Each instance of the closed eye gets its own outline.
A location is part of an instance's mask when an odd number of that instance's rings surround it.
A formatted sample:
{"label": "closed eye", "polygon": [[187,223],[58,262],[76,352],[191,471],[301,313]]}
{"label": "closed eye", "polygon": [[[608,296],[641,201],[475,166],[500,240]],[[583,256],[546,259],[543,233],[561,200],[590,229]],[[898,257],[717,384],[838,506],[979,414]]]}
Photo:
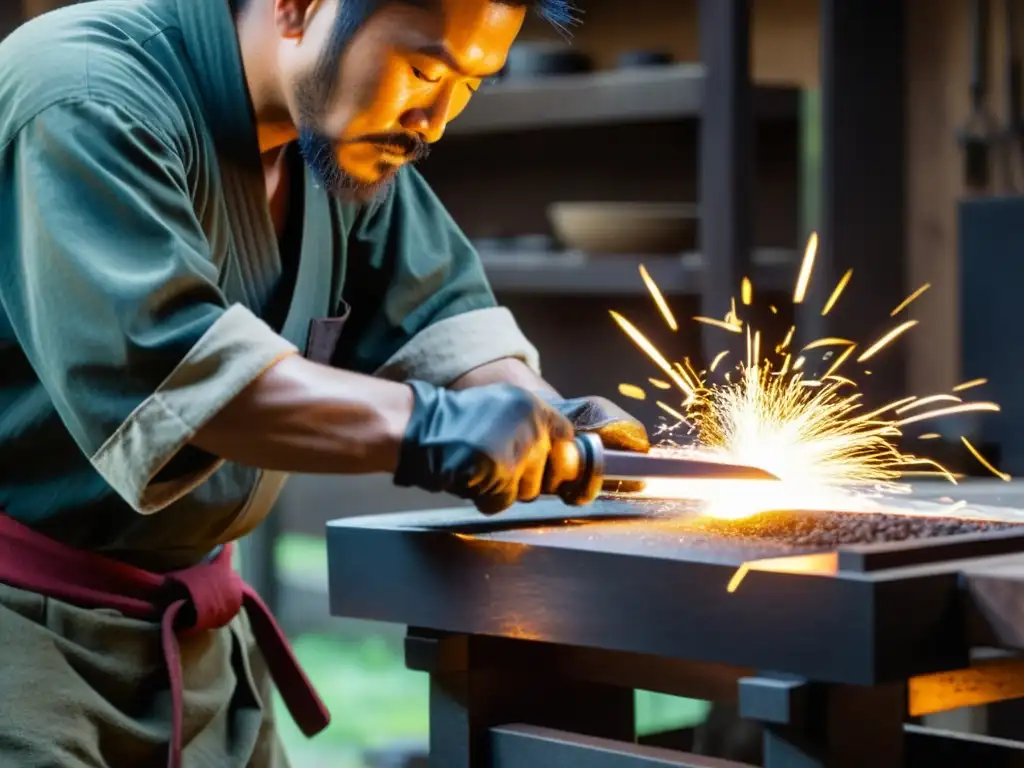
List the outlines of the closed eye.
{"label": "closed eye", "polygon": [[431,78],[426,75],[423,71],[419,69],[414,66],[410,66],[415,76],[419,79],[429,83],[435,83],[439,82],[439,78]]}

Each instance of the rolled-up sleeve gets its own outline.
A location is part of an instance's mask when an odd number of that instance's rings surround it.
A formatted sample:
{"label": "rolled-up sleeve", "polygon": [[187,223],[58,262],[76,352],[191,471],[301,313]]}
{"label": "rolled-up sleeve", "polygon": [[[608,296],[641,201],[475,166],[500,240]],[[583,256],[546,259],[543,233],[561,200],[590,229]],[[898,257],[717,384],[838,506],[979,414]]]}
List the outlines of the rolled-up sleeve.
{"label": "rolled-up sleeve", "polygon": [[229,306],[218,286],[218,270],[193,207],[182,153],[168,134],[147,126],[117,106],[81,99],[52,106],[32,119],[0,150],[0,209],[5,219],[5,241],[0,247],[0,301],[17,339],[72,437],[103,479],[139,513],[154,513],[184,495],[215,471],[221,461],[188,445],[195,432],[262,372],[295,349],[242,305]]}
{"label": "rolled-up sleeve", "polygon": [[418,379],[444,386],[476,367],[504,358],[518,358],[539,373],[540,365],[537,350],[522,333],[509,309],[497,305],[476,251],[417,170],[408,167],[399,174],[394,188],[386,199],[363,212],[356,221],[349,238],[349,255],[345,297],[352,310],[338,362],[342,366],[396,380]]}

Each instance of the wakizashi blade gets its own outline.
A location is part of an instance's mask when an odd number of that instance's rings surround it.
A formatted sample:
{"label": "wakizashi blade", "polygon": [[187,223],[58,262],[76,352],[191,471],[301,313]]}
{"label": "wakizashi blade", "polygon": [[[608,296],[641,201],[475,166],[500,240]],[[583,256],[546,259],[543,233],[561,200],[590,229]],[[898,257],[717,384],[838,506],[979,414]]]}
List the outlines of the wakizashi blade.
{"label": "wakizashi blade", "polygon": [[744,480],[777,480],[780,479],[766,471],[756,467],[694,458],[666,456],[609,450],[603,450],[603,475],[605,479],[632,481],[651,478],[721,479]]}
{"label": "wakizashi blade", "polygon": [[558,495],[566,504],[579,505],[594,497],[605,480],[637,482],[652,478],[702,479],[707,480],[780,480],[776,476],[760,468],[703,459],[646,454],[605,449],[599,437],[592,434],[579,434],[574,441],[579,453],[579,470],[575,480],[565,484],[558,491]]}

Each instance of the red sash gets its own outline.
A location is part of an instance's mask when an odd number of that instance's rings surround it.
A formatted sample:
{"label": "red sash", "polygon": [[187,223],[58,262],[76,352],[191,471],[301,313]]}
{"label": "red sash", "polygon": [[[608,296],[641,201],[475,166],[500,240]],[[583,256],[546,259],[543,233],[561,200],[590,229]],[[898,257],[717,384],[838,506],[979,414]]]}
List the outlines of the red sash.
{"label": "red sash", "polygon": [[168,670],[173,707],[171,741],[169,747],[168,768],[180,768],[182,744],[182,674],[178,637],[226,626],[245,607],[257,643],[275,683],[295,722],[308,737],[326,728],[331,716],[297,661],[284,634],[265,604],[231,567],[231,545],[225,546],[213,561],[167,574],[155,574],[102,556],[63,545],[0,513],[0,583],[34,592],[83,607],[114,609],[129,617],[160,622],[163,650]]}

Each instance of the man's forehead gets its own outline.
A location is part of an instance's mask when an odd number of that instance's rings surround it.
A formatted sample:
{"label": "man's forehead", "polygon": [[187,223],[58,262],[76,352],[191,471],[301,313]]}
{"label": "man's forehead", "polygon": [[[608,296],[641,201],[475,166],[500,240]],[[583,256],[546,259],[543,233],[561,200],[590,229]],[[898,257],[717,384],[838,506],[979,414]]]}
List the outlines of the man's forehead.
{"label": "man's forehead", "polygon": [[492,0],[431,0],[439,23],[438,41],[452,56],[461,67],[472,72],[497,71],[503,64],[508,51],[518,35],[526,15],[526,6],[519,7]]}

